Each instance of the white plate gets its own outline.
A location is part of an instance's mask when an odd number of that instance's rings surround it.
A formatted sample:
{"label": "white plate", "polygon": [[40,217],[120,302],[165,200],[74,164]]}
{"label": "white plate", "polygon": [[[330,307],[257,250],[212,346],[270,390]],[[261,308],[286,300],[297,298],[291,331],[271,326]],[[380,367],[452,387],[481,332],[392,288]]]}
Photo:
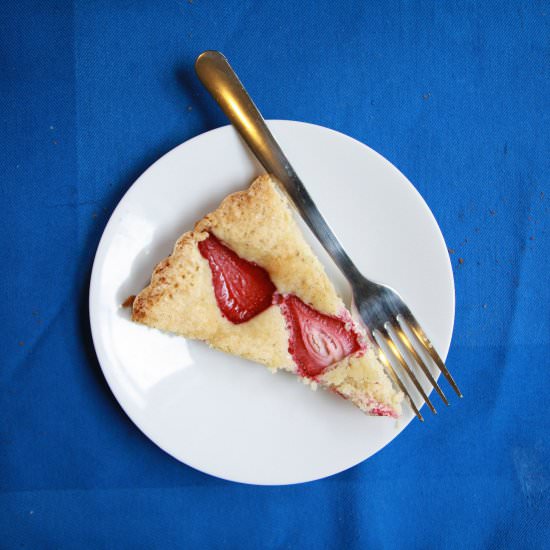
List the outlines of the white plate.
{"label": "white plate", "polygon": [[[314,392],[287,373],[271,374],[261,366],[210,349],[204,344],[165,334],[130,322],[129,311],[119,307],[126,297],[143,289],[156,263],[170,253],[176,238],[206,213],[215,208],[226,194],[246,187],[261,171],[230,125],[205,133],[179,146],[158,160],[134,183],[115,210],[105,230],[96,255],[90,287],[90,319],[96,351],[108,384],[126,413],[147,436],[168,453],[192,467],[224,479],[257,484],[288,484],[324,478],[361,462],[388,444],[414,417],[407,407],[403,419],[369,418],[339,397],[323,391]],[[443,357],[448,353],[454,318],[454,288],[452,271],[444,239],[430,209],[407,179],[383,157],[364,145],[340,133],[316,125],[287,121],[272,121],[268,124],[346,249],[366,275],[397,288],[425,328]],[[306,234],[345,300],[350,297],[345,284],[310,234]]]}

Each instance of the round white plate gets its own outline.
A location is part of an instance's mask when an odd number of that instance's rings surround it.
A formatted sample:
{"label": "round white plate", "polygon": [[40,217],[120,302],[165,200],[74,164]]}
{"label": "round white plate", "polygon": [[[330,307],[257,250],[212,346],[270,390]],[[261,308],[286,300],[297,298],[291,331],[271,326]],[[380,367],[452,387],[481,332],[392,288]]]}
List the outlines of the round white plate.
{"label": "round white plate", "polygon": [[[194,226],[194,222],[216,207],[226,194],[245,188],[261,171],[231,126],[209,131],[179,146],[158,160],[132,185],[115,210],[105,230],[96,255],[90,287],[90,316],[94,343],[103,372],[117,400],[136,425],[163,450],[188,465],[221,478],[255,484],[288,484],[313,480],[334,474],[361,462],[388,444],[414,417],[407,406],[401,420],[368,417],[342,399],[325,391],[314,392],[287,373],[272,374],[262,366],[209,349],[205,344],[162,333],[130,322],[128,310],[119,306],[129,295],[137,293],[145,286],[156,263],[169,254],[177,237]],[[342,243],[364,273],[397,289],[425,328],[443,357],[448,353],[454,320],[454,288],[452,271],[444,239],[429,208],[408,180],[383,157],[359,142],[336,131],[306,123],[273,120],[268,124]],[[309,233],[305,233],[344,299],[350,298],[345,282]]]}

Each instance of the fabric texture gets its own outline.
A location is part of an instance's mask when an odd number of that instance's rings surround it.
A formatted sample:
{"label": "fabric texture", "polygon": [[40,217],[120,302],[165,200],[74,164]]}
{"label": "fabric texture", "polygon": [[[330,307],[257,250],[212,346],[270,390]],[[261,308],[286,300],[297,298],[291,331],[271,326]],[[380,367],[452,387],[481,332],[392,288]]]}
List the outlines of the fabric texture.
{"label": "fabric texture", "polygon": [[[549,214],[550,202],[550,3],[546,0],[297,2],[176,0],[151,2],[92,0],[5,0],[0,7],[0,195],[2,211],[0,297],[0,548],[548,548],[550,488],[548,394],[550,378]],[[456,325],[448,362],[466,396],[423,423],[413,422],[393,443],[361,465],[326,480],[288,487],[252,487],[219,480],[180,464],[152,444],[122,412],[104,381],[91,341],[87,306],[90,270],[99,238],[116,203],[141,172],[174,145],[227,122],[199,84],[192,69],[194,59],[204,49],[220,49],[229,58],[266,117],[300,120],[331,127],[361,140],[385,156],[408,176],[433,210],[449,246],[456,283]]]}

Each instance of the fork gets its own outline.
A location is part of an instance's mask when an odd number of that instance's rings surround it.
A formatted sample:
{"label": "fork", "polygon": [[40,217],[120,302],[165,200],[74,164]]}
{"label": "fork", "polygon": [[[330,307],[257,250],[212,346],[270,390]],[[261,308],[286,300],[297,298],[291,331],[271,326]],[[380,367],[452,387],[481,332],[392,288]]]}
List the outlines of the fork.
{"label": "fork", "polygon": [[432,374],[430,364],[440,370],[458,396],[462,394],[446,366],[422,328],[397,292],[389,287],[369,280],[360,273],[317,208],[308,192],[268,128],[262,116],[223,54],[216,51],[205,51],[196,59],[195,68],[199,79],[213,97],[257,158],[267,171],[275,176],[308,226],[346,278],[352,289],[353,307],[365,324],[372,343],[378,347],[379,355],[393,381],[407,397],[413,411],[420,420],[424,420],[408,388],[410,381],[433,413],[437,411],[416,375],[421,371],[447,406],[449,401]]}

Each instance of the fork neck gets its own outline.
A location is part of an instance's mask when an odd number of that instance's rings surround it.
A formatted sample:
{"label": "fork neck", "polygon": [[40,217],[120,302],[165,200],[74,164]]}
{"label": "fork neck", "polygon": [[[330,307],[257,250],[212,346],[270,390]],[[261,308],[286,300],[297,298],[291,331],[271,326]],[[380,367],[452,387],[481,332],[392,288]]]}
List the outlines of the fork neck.
{"label": "fork neck", "polygon": [[344,249],[327,222],[320,212],[307,190],[297,175],[289,164],[287,166],[286,177],[279,179],[286,194],[290,197],[291,201],[309,228],[320,242],[331,258],[352,286],[362,283],[365,279],[355,265]]}

